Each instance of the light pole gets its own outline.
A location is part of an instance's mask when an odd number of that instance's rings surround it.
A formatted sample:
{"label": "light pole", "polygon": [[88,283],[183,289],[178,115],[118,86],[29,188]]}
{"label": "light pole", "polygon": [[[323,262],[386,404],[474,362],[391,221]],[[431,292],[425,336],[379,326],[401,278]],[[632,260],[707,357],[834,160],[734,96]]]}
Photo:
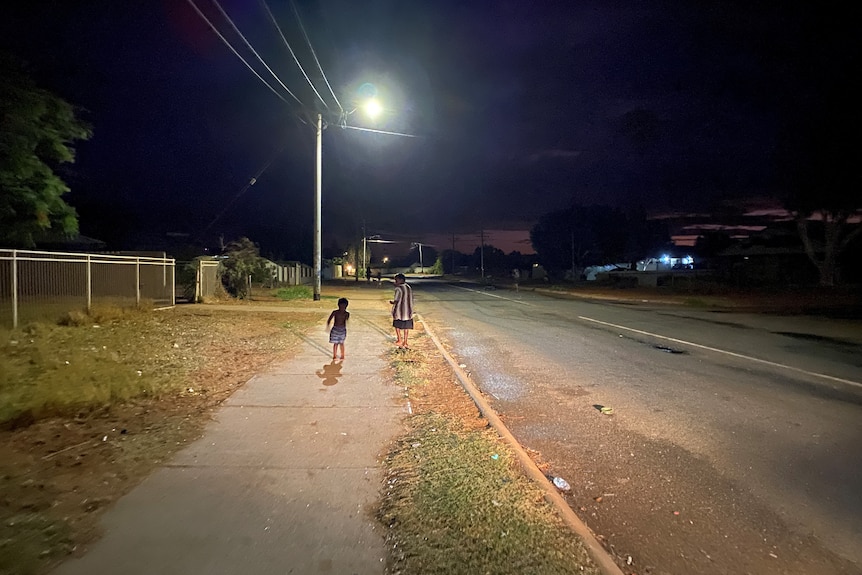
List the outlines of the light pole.
{"label": "light pole", "polygon": [[368,236],[363,235],[363,266],[367,267],[368,263],[368,259],[366,258],[367,250],[367,243],[393,243],[389,241],[383,240],[379,234]]}
{"label": "light pole", "polygon": [[318,113],[317,117],[316,134],[316,158],[315,181],[315,203],[314,226],[314,247],[313,251],[314,265],[314,276],[313,301],[319,301],[321,297],[321,275],[322,271],[321,254],[321,245],[322,241],[321,232],[322,177],[322,141],[323,125],[322,114]]}
{"label": "light pole", "polygon": [[[313,301],[319,301],[321,297],[321,285],[322,263],[321,259],[322,229],[321,219],[322,189],[322,149],[323,119],[322,114],[318,112],[316,127],[316,154],[314,228],[313,267],[314,280],[313,285]],[[377,101],[372,99],[365,103],[364,108],[367,114],[371,117],[378,115],[383,109]]]}
{"label": "light pole", "polygon": [[481,238],[480,243],[481,241],[480,250],[480,256],[481,278],[484,283],[484,270],[485,272],[484,263],[484,228],[481,228],[480,231]]}
{"label": "light pole", "polygon": [[433,245],[429,244],[424,244],[420,242],[412,242],[412,247],[418,248],[419,257],[420,261],[420,267],[421,271],[420,273],[424,274],[424,265],[422,251],[422,245],[434,247]]}

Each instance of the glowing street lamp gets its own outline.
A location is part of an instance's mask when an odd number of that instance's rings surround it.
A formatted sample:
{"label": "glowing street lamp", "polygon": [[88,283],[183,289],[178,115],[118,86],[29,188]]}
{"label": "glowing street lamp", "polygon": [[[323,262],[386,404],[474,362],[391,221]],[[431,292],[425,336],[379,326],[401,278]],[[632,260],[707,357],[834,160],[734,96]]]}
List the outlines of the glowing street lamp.
{"label": "glowing street lamp", "polygon": [[375,119],[380,116],[383,110],[382,106],[378,100],[372,98],[365,102],[363,106],[362,106],[365,113],[370,119]]}

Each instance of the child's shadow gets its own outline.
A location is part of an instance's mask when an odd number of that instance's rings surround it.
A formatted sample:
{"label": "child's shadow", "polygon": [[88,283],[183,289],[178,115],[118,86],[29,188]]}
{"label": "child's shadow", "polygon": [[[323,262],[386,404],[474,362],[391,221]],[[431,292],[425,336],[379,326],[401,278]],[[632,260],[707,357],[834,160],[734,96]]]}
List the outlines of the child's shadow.
{"label": "child's shadow", "polygon": [[316,375],[324,380],[321,382],[326,386],[331,386],[338,383],[338,379],[341,375],[341,371],[342,365],[334,360],[333,359],[330,363],[323,366],[322,370],[316,371]]}

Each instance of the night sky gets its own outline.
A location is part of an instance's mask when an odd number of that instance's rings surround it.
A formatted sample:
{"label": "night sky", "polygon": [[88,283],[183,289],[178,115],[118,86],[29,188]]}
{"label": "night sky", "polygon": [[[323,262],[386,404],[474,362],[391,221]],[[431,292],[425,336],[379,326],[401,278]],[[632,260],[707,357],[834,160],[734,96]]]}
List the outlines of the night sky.
{"label": "night sky", "polygon": [[[857,17],[788,3],[710,2],[496,2],[373,0],[297,0],[297,8],[332,89],[344,109],[354,109],[372,85],[387,110],[375,123],[354,112],[348,124],[417,135],[411,138],[340,129],[336,104],[313,60],[289,2],[269,0],[268,8],[325,101],[323,105],[298,70],[264,6],[257,0],[220,0],[220,4],[253,47],[300,101],[288,95],[245,45],[211,0],[194,0],[233,46],[284,99],[275,95],[221,41],[185,0],[21,2],[3,10],[0,46],[26,60],[36,81],[79,107],[94,130],[93,139],[78,146],[78,161],[61,172],[72,189],[66,200],[79,210],[82,232],[118,249],[156,246],[170,233],[209,245],[247,235],[267,254],[310,262],[313,218],[314,116],[320,110],[330,121],[323,143],[323,231],[325,248],[365,232],[407,242],[452,235],[476,239],[480,230],[528,230],[540,215],[575,204],[643,208],[652,214],[685,213],[711,214],[727,203],[763,210],[781,190],[773,156],[797,119],[830,104],[829,96],[859,71]],[[514,246],[496,231],[503,250],[531,251],[528,245]],[[245,184],[267,164],[253,187]]]}

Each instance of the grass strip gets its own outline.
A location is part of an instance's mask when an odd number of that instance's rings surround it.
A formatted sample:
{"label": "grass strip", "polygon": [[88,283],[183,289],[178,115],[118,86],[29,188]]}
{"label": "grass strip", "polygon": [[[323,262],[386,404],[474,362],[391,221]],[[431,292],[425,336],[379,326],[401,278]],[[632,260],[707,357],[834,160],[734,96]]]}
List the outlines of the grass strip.
{"label": "grass strip", "polygon": [[[524,476],[512,452],[492,429],[476,427],[475,420],[468,424],[456,409],[448,413],[444,401],[433,410],[420,412],[410,418],[408,432],[394,444],[385,461],[387,471],[385,487],[377,518],[386,526],[390,573],[419,575],[432,574],[569,574],[600,573],[588,556],[580,541],[561,521],[538,488]],[[410,351],[410,358],[398,358],[393,363],[397,381],[407,389],[408,395],[420,393],[427,382],[423,375],[431,372],[441,385],[453,385],[451,376],[441,378],[439,370],[428,370],[421,353]]]}

